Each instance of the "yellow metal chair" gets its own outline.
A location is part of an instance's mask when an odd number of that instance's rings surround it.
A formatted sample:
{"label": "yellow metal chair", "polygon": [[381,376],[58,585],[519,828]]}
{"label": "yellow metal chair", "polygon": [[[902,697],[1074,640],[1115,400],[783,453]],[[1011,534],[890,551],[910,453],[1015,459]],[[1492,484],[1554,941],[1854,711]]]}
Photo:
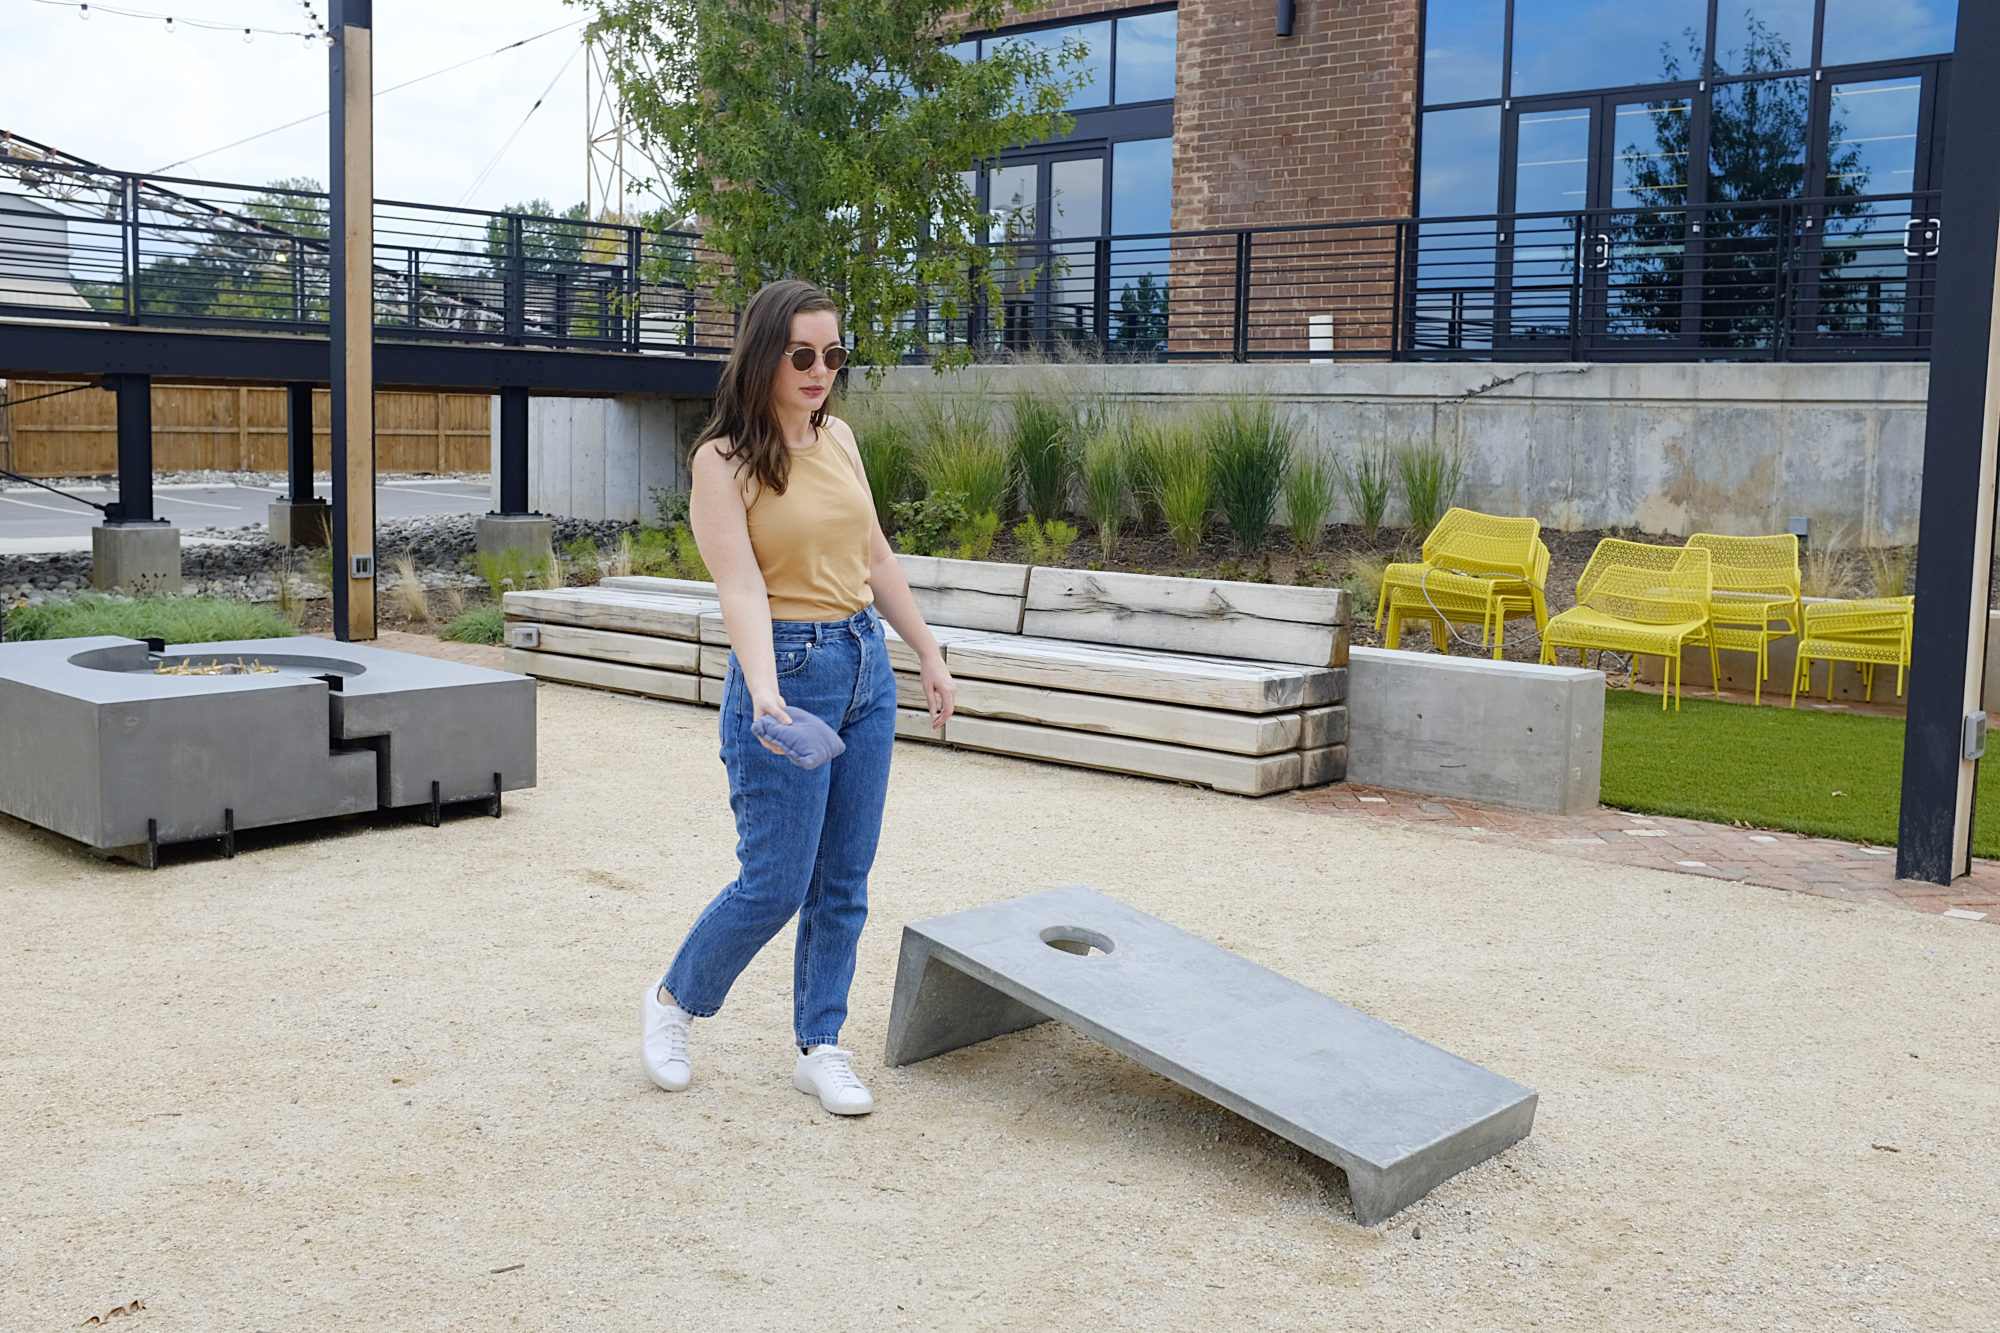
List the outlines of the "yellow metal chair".
{"label": "yellow metal chair", "polygon": [[1792,693],[1792,707],[1802,687],[1810,694],[1810,672],[1812,661],[1827,661],[1827,700],[1833,699],[1833,662],[1847,661],[1860,667],[1867,699],[1871,702],[1875,666],[1896,665],[1898,696],[1904,693],[1905,677],[1912,655],[1914,597],[1905,597],[1816,602],[1805,605]]}
{"label": "yellow metal chair", "polygon": [[1481,647],[1490,645],[1494,659],[1501,658],[1506,621],[1533,617],[1538,631],[1548,622],[1544,588],[1550,561],[1549,549],[1540,541],[1538,520],[1488,515],[1454,507],[1446,513],[1423,544],[1422,561],[1391,564],[1385,572],[1375,626],[1389,648],[1398,648],[1403,624],[1409,620],[1429,625],[1434,645],[1448,654],[1456,625],[1479,626]]}
{"label": "yellow metal chair", "polygon": [[1554,665],[1557,647],[1661,656],[1663,660],[1662,708],[1671,692],[1676,710],[1680,706],[1681,651],[1690,644],[1707,643],[1715,680],[1720,676],[1709,619],[1712,590],[1709,552],[1701,547],[1664,547],[1607,538],[1600,542],[1577,583],[1577,606],[1550,619],[1543,632],[1541,662]]}
{"label": "yellow metal chair", "polygon": [[1753,701],[1761,704],[1761,683],[1769,675],[1769,644],[1774,640],[1799,633],[1803,623],[1797,536],[1790,534],[1755,537],[1736,537],[1695,533],[1685,544],[1709,551],[1713,589],[1710,612],[1711,630],[1715,648],[1749,651],[1756,656],[1757,675],[1753,687]]}

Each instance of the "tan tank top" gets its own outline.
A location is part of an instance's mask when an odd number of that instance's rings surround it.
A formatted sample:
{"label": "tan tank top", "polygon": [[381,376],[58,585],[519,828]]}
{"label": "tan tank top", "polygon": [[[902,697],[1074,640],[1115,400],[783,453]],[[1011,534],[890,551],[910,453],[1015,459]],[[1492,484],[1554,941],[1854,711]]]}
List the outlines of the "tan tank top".
{"label": "tan tank top", "polygon": [[750,540],[767,588],[773,620],[822,622],[845,619],[873,602],[870,580],[872,498],[843,446],[822,426],[811,448],[793,451],[786,491],[781,495],[760,487],[746,511]]}

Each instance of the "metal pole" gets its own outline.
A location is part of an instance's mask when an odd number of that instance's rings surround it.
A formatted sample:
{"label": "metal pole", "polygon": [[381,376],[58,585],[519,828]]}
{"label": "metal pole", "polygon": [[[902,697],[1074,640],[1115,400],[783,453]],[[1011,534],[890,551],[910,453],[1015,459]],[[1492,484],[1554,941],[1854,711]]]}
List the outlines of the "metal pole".
{"label": "metal pole", "polygon": [[[1920,517],[1921,559],[1917,569],[1915,634],[1909,690],[1898,841],[1898,876],[1943,884],[1968,871],[1976,762],[1964,756],[1965,719],[1981,708],[1995,503],[1996,446],[2000,443],[2000,341],[1996,341],[1996,268],[2000,268],[2000,175],[1991,166],[2000,154],[2000,80],[1970,76],[1952,80],[1949,107],[1951,134],[1945,146],[1942,249],[1939,253]],[[1961,4],[1958,17],[1955,67],[1968,72],[1990,68],[2000,57],[2000,4]]]}
{"label": "metal pole", "polygon": [[308,383],[292,383],[287,385],[289,500],[294,504],[315,501],[314,480],[313,386]]}
{"label": "metal pole", "polygon": [[331,227],[330,324],[332,421],[334,630],[339,641],[376,638],[374,560],[375,456],[373,355],[372,0],[331,0]]}
{"label": "metal pole", "polygon": [[526,387],[503,387],[500,394],[499,511],[502,516],[529,514],[529,393]]}
{"label": "metal pole", "polygon": [[115,518],[107,514],[107,520],[119,524],[144,524],[154,522],[152,423],[150,376],[141,374],[106,375],[101,383],[115,393],[117,419],[116,434],[119,496]]}

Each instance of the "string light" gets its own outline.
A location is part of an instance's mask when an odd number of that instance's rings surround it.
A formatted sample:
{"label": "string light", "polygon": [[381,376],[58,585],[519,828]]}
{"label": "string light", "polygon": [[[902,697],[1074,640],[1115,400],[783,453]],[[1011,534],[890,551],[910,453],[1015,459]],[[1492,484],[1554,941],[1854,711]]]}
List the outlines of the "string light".
{"label": "string light", "polygon": [[245,41],[253,41],[256,34],[302,37],[308,45],[324,42],[331,45],[333,38],[312,13],[310,5],[306,5],[307,16],[313,24],[313,31],[284,30],[244,27],[231,23],[222,23],[107,5],[100,3],[80,3],[76,0],[34,0],[39,4],[76,9],[79,19],[88,21],[100,12],[122,17],[164,22],[164,31],[170,35],[177,34],[185,28],[242,34]]}

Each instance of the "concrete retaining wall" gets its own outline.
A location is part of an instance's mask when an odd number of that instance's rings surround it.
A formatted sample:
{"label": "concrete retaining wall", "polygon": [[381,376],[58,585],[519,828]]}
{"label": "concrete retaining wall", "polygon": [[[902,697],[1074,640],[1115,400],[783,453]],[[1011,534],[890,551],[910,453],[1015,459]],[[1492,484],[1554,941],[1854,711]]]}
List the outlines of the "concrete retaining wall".
{"label": "concrete retaining wall", "polygon": [[[689,483],[684,457],[709,413],[707,401],[636,395],[616,398],[533,398],[530,402],[529,447],[529,508],[556,516],[628,522],[653,519],[652,487],[686,490]],[[491,507],[498,510],[499,406],[494,399]]]}
{"label": "concrete retaining wall", "polygon": [[1784,531],[1793,515],[1811,518],[1815,539],[1843,546],[1916,541],[1928,368],[1919,364],[1628,364],[1339,363],[1283,365],[984,366],[939,377],[922,366],[891,369],[878,391],[899,399],[913,393],[982,389],[1002,401],[1010,392],[1039,385],[1069,394],[1105,393],[1176,411],[1239,392],[1274,396],[1299,414],[1309,439],[1333,453],[1413,442],[1462,450],[1468,469],[1459,502],[1489,512],[1530,515],[1557,529],[1627,527],[1682,536],[1699,530],[1741,535]]}
{"label": "concrete retaining wall", "polygon": [[1495,803],[1554,813],[1582,813],[1597,807],[1600,786],[1605,680],[1597,671],[1358,647],[1351,649],[1348,700],[1350,721],[1348,779],[1360,784]]}

